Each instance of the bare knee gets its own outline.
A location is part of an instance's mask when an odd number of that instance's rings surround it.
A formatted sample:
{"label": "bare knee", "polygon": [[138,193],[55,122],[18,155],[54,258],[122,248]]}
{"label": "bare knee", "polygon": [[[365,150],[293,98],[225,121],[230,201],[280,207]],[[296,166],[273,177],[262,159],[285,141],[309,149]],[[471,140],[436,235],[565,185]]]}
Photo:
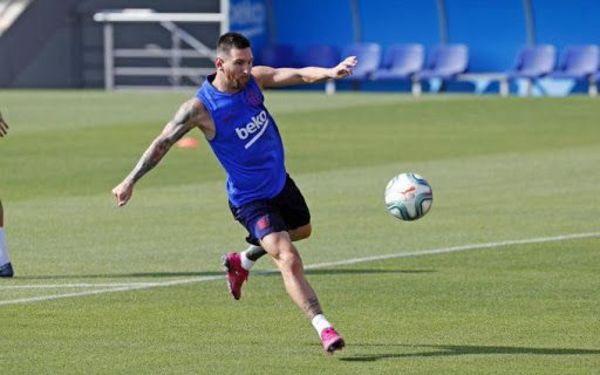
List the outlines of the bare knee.
{"label": "bare knee", "polygon": [[291,246],[287,248],[281,249],[277,262],[279,267],[282,272],[288,272],[293,274],[297,274],[299,272],[303,272],[303,266],[301,258],[297,250],[294,246],[290,244]]}
{"label": "bare knee", "polygon": [[285,232],[281,232],[275,233],[266,236],[261,242],[262,247],[272,256],[278,267],[282,272],[295,274],[303,269],[302,261],[298,252],[298,251],[292,243],[289,235]]}
{"label": "bare knee", "polygon": [[310,223],[290,231],[289,232],[292,241],[296,241],[308,238],[311,235],[312,231],[312,227]]}

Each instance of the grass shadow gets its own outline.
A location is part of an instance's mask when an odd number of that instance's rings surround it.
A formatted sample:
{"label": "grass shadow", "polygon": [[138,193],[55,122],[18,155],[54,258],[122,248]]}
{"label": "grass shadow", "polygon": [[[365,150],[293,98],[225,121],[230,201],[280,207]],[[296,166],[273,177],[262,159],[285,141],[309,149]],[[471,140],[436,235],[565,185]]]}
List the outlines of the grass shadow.
{"label": "grass shadow", "polygon": [[401,269],[369,269],[363,268],[365,269],[309,269],[305,270],[305,274],[310,275],[337,275],[346,274],[350,275],[355,274],[392,274],[396,273],[407,274],[411,274],[432,273],[437,271],[429,269],[417,269],[413,270]]}
{"label": "grass shadow", "polygon": [[[440,357],[470,355],[490,355],[490,354],[503,355],[600,355],[600,349],[566,348],[546,348],[524,347],[497,346],[457,345],[394,345],[409,348],[426,348],[426,350],[413,353],[390,353],[374,354],[356,355],[339,359],[343,361],[356,362],[371,362],[380,360],[405,358],[426,357]],[[391,345],[377,344],[355,346],[377,346],[388,347]]]}
{"label": "grass shadow", "polygon": [[[49,280],[72,279],[108,279],[131,278],[166,278],[189,277],[200,277],[225,275],[223,271],[193,272],[166,272],[158,271],[156,272],[122,273],[112,274],[74,274],[52,275],[29,275],[21,276],[17,275],[14,279],[23,280]],[[359,274],[372,274],[395,273],[412,274],[431,273],[435,270],[404,270],[400,269],[396,270],[391,270],[371,269],[365,268],[363,269],[311,269],[304,271],[308,275],[341,275],[346,274],[350,275]],[[253,275],[264,276],[272,276],[280,274],[275,270],[270,271],[257,271]]]}
{"label": "grass shadow", "polygon": [[224,272],[143,272],[139,273],[106,274],[77,274],[55,275],[43,275],[21,276],[15,277],[15,280],[49,280],[72,279],[107,279],[130,278],[154,278],[177,277],[194,277],[213,276],[224,275]]}

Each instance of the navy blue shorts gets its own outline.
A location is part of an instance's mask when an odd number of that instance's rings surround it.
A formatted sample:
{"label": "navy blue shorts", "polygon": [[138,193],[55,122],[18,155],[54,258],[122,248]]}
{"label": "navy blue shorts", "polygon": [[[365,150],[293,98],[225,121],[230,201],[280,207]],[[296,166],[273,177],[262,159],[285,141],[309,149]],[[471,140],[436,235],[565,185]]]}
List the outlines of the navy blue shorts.
{"label": "navy blue shorts", "polygon": [[247,230],[249,234],[246,240],[252,244],[259,245],[259,241],[270,233],[293,230],[310,223],[310,213],[304,198],[292,178],[288,175],[284,186],[281,192],[273,198],[269,199],[252,201],[239,207],[235,207],[229,202],[230,209],[235,219],[241,223]]}

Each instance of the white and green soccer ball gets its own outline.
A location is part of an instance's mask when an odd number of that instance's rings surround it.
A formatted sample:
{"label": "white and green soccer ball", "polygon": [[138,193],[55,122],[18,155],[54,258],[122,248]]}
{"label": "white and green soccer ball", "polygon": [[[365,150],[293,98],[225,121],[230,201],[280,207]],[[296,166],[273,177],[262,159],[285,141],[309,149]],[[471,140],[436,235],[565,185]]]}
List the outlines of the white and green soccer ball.
{"label": "white and green soccer ball", "polygon": [[427,181],[420,175],[413,173],[403,173],[396,176],[390,180],[386,187],[384,196],[386,208],[390,214],[399,219],[407,221],[412,221],[423,217],[431,208],[433,196],[431,187]]}

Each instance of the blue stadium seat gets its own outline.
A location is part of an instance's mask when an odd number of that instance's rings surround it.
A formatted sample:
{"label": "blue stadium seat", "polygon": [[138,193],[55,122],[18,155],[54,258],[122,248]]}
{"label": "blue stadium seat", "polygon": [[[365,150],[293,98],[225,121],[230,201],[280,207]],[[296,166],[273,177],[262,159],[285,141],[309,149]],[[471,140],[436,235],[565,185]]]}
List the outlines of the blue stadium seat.
{"label": "blue stadium seat", "polygon": [[526,94],[530,96],[532,93],[532,82],[551,73],[555,66],[556,60],[556,51],[554,46],[550,45],[539,45],[535,46],[529,46],[520,50],[517,56],[513,69],[507,72],[508,78],[509,80],[520,79],[526,79],[527,83],[526,90]]}
{"label": "blue stadium seat", "polygon": [[332,67],[337,65],[340,61],[340,56],[338,50],[334,47],[330,45],[322,44],[308,46],[304,51],[302,57],[302,65],[305,66]]}
{"label": "blue stadium seat", "polygon": [[262,48],[259,53],[257,65],[264,65],[277,68],[284,67],[292,67],[296,66],[295,61],[294,49],[291,45],[285,44],[276,44],[272,45],[268,45]]}
{"label": "blue stadium seat", "polygon": [[424,49],[422,45],[418,44],[395,44],[388,47],[384,56],[383,65],[370,76],[374,80],[390,80],[411,81],[411,91],[414,96],[419,96],[421,92],[421,86],[415,75],[420,72],[423,67],[424,61]]}
{"label": "blue stadium seat", "polygon": [[584,45],[580,46],[567,46],[561,53],[559,59],[559,64],[556,70],[550,74],[550,77],[560,79],[564,78],[568,79],[587,80],[598,70],[600,55],[598,46],[593,45]]}
{"label": "blue stadium seat", "polygon": [[385,53],[382,68],[376,70],[372,75],[372,79],[377,80],[407,80],[411,78],[422,69],[424,62],[424,49],[422,45],[418,44],[397,44],[389,46]]}
{"label": "blue stadium seat", "polygon": [[381,61],[381,46],[376,43],[355,43],[343,49],[342,58],[345,58],[349,56],[357,56],[359,62],[353,70],[353,74],[345,79],[356,81],[367,80],[375,70],[379,68]]}
{"label": "blue stadium seat", "polygon": [[419,73],[418,77],[422,80],[425,79],[437,78],[446,81],[454,79],[457,75],[466,71],[468,66],[468,49],[465,45],[459,44],[451,44],[435,47],[429,56],[426,69]]}
{"label": "blue stadium seat", "polygon": [[534,46],[526,47],[519,51],[513,69],[507,72],[509,79],[524,78],[532,80],[542,77],[552,72],[555,66],[556,54],[555,48],[550,45],[540,45]]}
{"label": "blue stadium seat", "polygon": [[595,45],[583,45],[579,46],[567,46],[561,53],[559,59],[559,64],[556,70],[549,75],[550,78],[559,79],[571,79],[577,81],[585,81],[588,85],[588,92],[590,96],[595,96],[597,93],[596,85],[598,68],[600,64],[600,49]]}

